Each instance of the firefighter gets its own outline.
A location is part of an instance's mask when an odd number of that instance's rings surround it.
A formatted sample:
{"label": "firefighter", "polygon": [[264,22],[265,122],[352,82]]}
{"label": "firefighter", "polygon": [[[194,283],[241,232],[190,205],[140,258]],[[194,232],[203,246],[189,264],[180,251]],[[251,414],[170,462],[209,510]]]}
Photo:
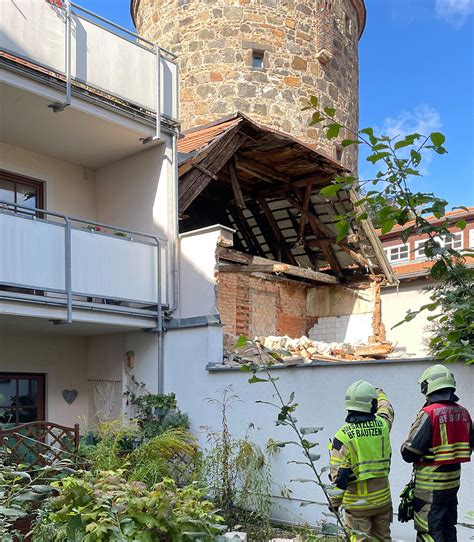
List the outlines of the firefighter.
{"label": "firefighter", "polygon": [[414,522],[417,533],[417,541],[452,542],[457,540],[456,528],[457,518],[457,493],[460,485],[461,463],[469,461],[473,444],[473,434],[471,417],[468,411],[458,403],[458,398],[455,394],[456,385],[453,373],[443,365],[439,364],[426,369],[419,380],[422,394],[426,396],[426,402],[412,426],[407,439],[400,448],[404,461],[414,464]]}
{"label": "firefighter", "polygon": [[391,541],[390,526],[393,514],[389,482],[390,461],[391,457],[390,432],[394,417],[394,411],[383,390],[375,387],[365,381],[360,380],[350,385],[345,394],[345,406],[347,413],[346,422],[336,434],[331,446],[330,473],[331,480],[343,493],[337,496],[331,497],[331,509],[338,510],[341,505],[345,509],[344,519],[347,530],[355,531],[356,539],[361,541],[370,540]]}

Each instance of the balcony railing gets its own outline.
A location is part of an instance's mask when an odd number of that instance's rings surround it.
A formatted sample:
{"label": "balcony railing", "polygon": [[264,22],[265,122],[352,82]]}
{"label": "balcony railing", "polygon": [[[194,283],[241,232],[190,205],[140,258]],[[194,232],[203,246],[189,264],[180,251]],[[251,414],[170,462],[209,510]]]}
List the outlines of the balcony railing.
{"label": "balcony railing", "polygon": [[177,122],[178,116],[178,70],[174,55],[164,49],[68,0],[57,2],[42,0],[5,0],[0,3],[0,48],[17,57],[61,75],[66,81],[69,95],[65,100],[70,99],[71,83],[75,81],[148,111],[156,115],[158,134],[162,114]]}
{"label": "balcony railing", "polygon": [[73,322],[73,299],[97,300],[108,305],[125,305],[151,310],[161,319],[161,308],[166,302],[166,265],[162,265],[166,258],[165,242],[152,235],[89,221],[39,209],[34,209],[0,200],[0,285],[16,291],[25,291],[60,297],[65,301],[67,312],[66,323]]}

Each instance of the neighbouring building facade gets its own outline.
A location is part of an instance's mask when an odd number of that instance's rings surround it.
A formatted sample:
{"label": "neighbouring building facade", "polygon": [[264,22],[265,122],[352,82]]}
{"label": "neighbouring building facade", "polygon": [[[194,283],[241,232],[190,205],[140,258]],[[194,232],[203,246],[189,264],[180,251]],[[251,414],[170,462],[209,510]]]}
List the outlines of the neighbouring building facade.
{"label": "neighbouring building facade", "polygon": [[[404,228],[408,228],[412,224],[408,223],[403,227],[396,226],[390,233],[380,236],[383,248],[399,283],[395,286],[388,286],[382,290],[382,311],[388,339],[394,343],[394,351],[401,356],[406,355],[416,357],[427,355],[426,341],[429,327],[428,314],[421,314],[407,325],[402,325],[392,329],[394,325],[401,321],[409,309],[413,311],[417,309],[427,302],[429,294],[425,289],[435,284],[428,273],[432,264],[427,259],[422,248],[427,236],[414,233],[405,242],[401,239],[400,235]],[[434,217],[427,218],[430,222],[435,223],[448,222],[451,235],[445,239],[438,239],[440,246],[455,249],[460,251],[474,248],[474,208],[460,209],[449,212],[441,220]],[[465,221],[465,226],[462,230],[457,223],[464,225]],[[472,263],[468,257],[467,264]]]}

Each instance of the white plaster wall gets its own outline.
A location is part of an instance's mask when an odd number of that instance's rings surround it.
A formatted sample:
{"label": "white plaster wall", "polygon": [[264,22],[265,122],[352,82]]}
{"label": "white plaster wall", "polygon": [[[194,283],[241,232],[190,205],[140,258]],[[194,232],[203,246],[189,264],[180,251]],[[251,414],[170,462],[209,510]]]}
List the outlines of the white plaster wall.
{"label": "white plaster wall", "polygon": [[92,220],[96,220],[95,185],[95,172],[87,168],[18,147],[0,143],[0,168],[18,174],[34,178],[45,183],[45,202],[48,210]]}
{"label": "white plaster wall", "polygon": [[428,330],[430,323],[426,318],[433,313],[426,312],[419,315],[409,322],[394,328],[396,324],[403,320],[408,310],[414,311],[430,301],[428,293],[422,290],[429,284],[425,281],[405,284],[401,284],[398,289],[392,287],[383,289],[381,294],[382,310],[382,320],[386,328],[387,339],[395,345],[394,352],[400,355],[406,355],[422,357],[427,355],[427,350],[425,342],[429,336]]}
{"label": "white plaster wall", "polygon": [[355,314],[343,316],[327,317],[322,317],[318,318],[318,322],[309,330],[309,338],[316,341],[329,342],[341,342],[354,343],[367,342],[369,337],[373,335],[373,328],[372,323],[373,317],[373,313],[367,313],[363,314]]}
{"label": "white plaster wall", "polygon": [[230,241],[232,237],[232,231],[221,226],[218,225],[180,235],[180,303],[177,314],[181,318],[212,315],[218,313],[216,305],[216,283],[217,247],[219,242],[224,238]]}
{"label": "white plaster wall", "polygon": [[165,140],[163,144],[157,145],[100,169],[96,173],[96,184],[97,216],[99,221],[116,226],[158,235],[165,239],[172,226],[170,183],[172,176],[173,165],[172,148],[169,141]]}
{"label": "white plaster wall", "polygon": [[[358,379],[365,379],[385,389],[395,408],[396,417],[392,432],[393,457],[391,475],[392,497],[397,508],[399,492],[410,477],[411,467],[402,461],[398,450],[423,402],[417,382],[419,376],[426,366],[426,362],[414,361],[410,362],[363,363],[320,366],[278,371],[279,387],[286,398],[294,390],[299,404],[296,416],[300,425],[322,425],[325,429],[317,435],[322,457],[319,467],[328,463],[327,443],[344,421],[344,393],[349,384]],[[258,428],[252,431],[252,438],[263,447],[270,437],[277,440],[291,440],[289,429],[275,426],[275,412],[267,405],[255,404],[256,400],[273,401],[272,391],[268,384],[247,384],[248,374],[231,371],[210,373],[205,370],[206,361],[219,361],[218,353],[209,344],[215,344],[218,339],[213,328],[198,328],[167,334],[165,390],[176,392],[180,408],[189,413],[192,421],[192,429],[200,436],[201,442],[205,442],[201,426],[219,427],[219,413],[216,407],[207,403],[206,398],[217,397],[225,386],[231,385],[240,399],[231,410],[229,417],[231,430],[235,436],[242,436],[248,431],[249,423]],[[287,460],[299,458],[296,448],[287,447],[275,456],[273,466],[275,504],[273,516],[295,522],[307,521],[313,523],[322,519],[323,506],[300,508],[300,502],[305,499],[324,501],[319,489],[312,484],[290,483],[290,479],[309,476],[303,467],[287,464]],[[458,365],[453,367],[459,385],[458,390],[462,403],[474,413],[473,370],[466,366]],[[472,463],[463,466],[462,488],[459,495],[460,503],[459,521],[463,521],[474,500],[474,471]],[[414,540],[413,524],[403,525],[394,520],[392,536],[399,540]],[[293,501],[281,498],[280,489],[283,484],[293,490]],[[468,541],[471,533],[460,526],[459,541]]]}
{"label": "white plaster wall", "polygon": [[[83,337],[54,336],[50,334],[18,333],[7,332],[0,330],[0,372],[33,372],[46,374],[46,413],[47,419],[53,422],[69,426],[79,423],[83,425],[84,421],[89,415],[89,384],[87,380],[87,339]],[[63,389],[75,389],[79,392],[76,400],[70,405],[63,400],[62,393]]]}
{"label": "white plaster wall", "polygon": [[[126,334],[112,334],[110,335],[90,336],[87,341],[87,376],[88,380],[102,380],[109,381],[113,388],[114,405],[111,418],[120,418],[122,413],[123,399],[123,390],[126,344]],[[98,409],[94,400],[93,383],[89,381],[89,387],[90,391],[89,398],[89,423],[92,425],[98,421],[97,416]]]}

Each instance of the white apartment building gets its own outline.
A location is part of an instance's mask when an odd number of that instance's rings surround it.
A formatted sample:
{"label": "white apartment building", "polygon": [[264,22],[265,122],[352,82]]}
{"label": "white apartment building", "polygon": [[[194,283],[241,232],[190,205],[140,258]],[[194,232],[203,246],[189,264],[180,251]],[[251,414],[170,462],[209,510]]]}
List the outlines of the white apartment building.
{"label": "white apartment building", "polygon": [[[1,1],[0,7],[0,342],[0,422],[13,424],[46,419],[62,424],[85,423],[95,412],[112,409],[115,414],[121,413],[126,351],[151,350],[156,361],[164,306],[172,309],[177,229],[175,205],[177,179],[176,148],[178,109],[178,75],[174,55],[74,4],[39,0]],[[158,386],[156,374],[152,386]]]}

